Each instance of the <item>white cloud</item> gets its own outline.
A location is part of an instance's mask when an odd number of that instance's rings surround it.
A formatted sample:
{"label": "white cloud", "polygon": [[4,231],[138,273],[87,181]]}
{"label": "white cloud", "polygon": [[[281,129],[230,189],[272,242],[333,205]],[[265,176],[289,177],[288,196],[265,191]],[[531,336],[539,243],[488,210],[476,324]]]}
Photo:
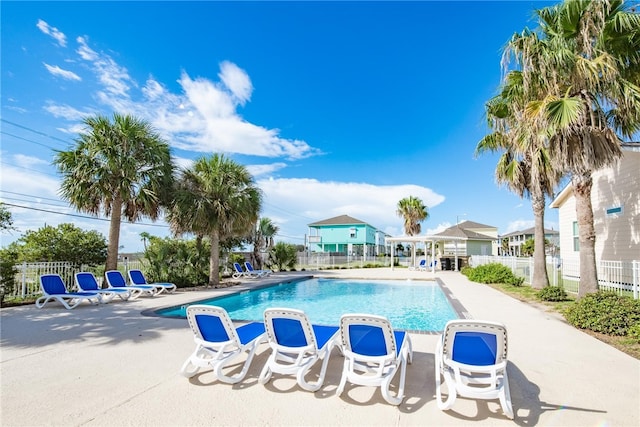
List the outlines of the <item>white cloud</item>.
{"label": "white cloud", "polygon": [[[411,195],[418,197],[431,209],[444,201],[445,197],[434,192],[428,188],[415,185],[402,185],[382,186],[363,183],[323,182],[312,179],[294,178],[296,179],[266,179],[258,180],[258,184],[265,194],[265,204],[262,215],[270,218],[280,226],[282,234],[299,239],[309,223],[345,214],[361,220],[392,235],[396,235],[402,232],[402,220],[396,213],[398,200]],[[427,223],[423,223],[423,229]]]}
{"label": "white cloud", "polygon": [[48,101],[44,107],[44,110],[50,113],[55,117],[62,118],[72,121],[77,121],[81,120],[85,117],[91,113],[82,111],[68,105],[57,105],[52,101]]}
{"label": "white cloud", "polygon": [[[14,163],[18,166],[28,168],[32,168],[33,166],[44,165],[48,165],[49,162],[37,157],[20,154],[14,154],[13,159]],[[4,179],[3,182],[4,184]]]}
{"label": "white cloud", "polygon": [[[83,36],[76,39],[79,45],[77,52],[81,58],[89,62],[98,79],[102,86],[102,90],[98,91],[97,95],[100,100],[107,105],[120,106],[119,99],[124,99],[128,100],[128,93],[131,85],[135,86],[135,84],[129,75],[127,70],[116,63],[110,56],[98,53],[94,51],[88,46],[87,41]],[[115,105],[110,102],[115,101]]]}
{"label": "white cloud", "polygon": [[[46,197],[57,197],[57,193],[59,186],[58,180],[43,174],[36,173],[6,164],[4,164],[0,170],[0,181],[3,189],[17,189],[21,193]],[[14,156],[13,159],[17,165],[24,167],[38,163],[38,159],[28,156]]]}
{"label": "white cloud", "polygon": [[46,63],[43,63],[46,68],[52,75],[60,77],[64,79],[69,80],[81,81],[81,78],[76,74],[71,71],[61,69],[59,66],[53,66]]}
{"label": "white cloud", "polygon": [[172,156],[173,163],[178,167],[182,169],[187,169],[191,167],[194,162],[192,159],[189,159],[176,156]]}
{"label": "white cloud", "polygon": [[512,221],[508,223],[507,230],[503,234],[507,234],[512,232],[525,230],[529,228],[534,227],[535,223],[534,219],[530,220],[518,219],[519,220]]}
{"label": "white cloud", "polygon": [[270,174],[278,170],[285,168],[288,165],[285,163],[279,162],[278,163],[255,165],[247,165],[246,167],[249,172],[255,177]]}
{"label": "white cloud", "polygon": [[[247,73],[235,64],[228,61],[221,62],[218,75],[219,81],[213,81],[202,77],[192,78],[184,70],[178,80],[182,93],[172,93],[161,83],[150,76],[140,89],[140,99],[135,99],[133,91],[138,85],[125,68],[114,61],[112,57],[91,48],[87,37],[77,37],[78,47],[76,51],[80,58],[88,63],[99,85],[93,95],[96,100],[111,111],[134,115],[149,121],[175,148],[204,153],[219,152],[277,158],[300,159],[322,153],[303,140],[282,138],[278,129],[269,129],[246,120],[239,115],[237,109],[250,101],[253,86]],[[77,121],[86,114],[77,109],[51,103],[45,108],[54,115]],[[64,69],[47,68],[56,75],[72,78]]]}
{"label": "white cloud", "polygon": [[39,30],[55,39],[61,47],[66,47],[66,38],[65,34],[61,32],[56,28],[51,26],[46,22],[41,19],[39,19],[36,25]]}
{"label": "white cloud", "polygon": [[221,71],[218,75],[223,83],[231,92],[236,99],[243,105],[250,99],[253,89],[252,84],[247,73],[236,65],[228,61],[225,61],[220,64]]}

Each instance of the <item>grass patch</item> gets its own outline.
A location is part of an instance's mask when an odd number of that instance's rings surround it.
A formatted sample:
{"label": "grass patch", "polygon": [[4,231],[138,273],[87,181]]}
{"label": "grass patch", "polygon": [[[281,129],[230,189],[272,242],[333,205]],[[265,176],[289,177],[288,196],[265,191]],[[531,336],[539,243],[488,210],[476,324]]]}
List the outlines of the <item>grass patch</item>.
{"label": "grass patch", "polygon": [[[564,321],[566,321],[563,314],[567,309],[575,303],[575,297],[568,295],[569,300],[560,302],[546,301],[540,300],[537,295],[539,291],[529,286],[516,286],[505,284],[487,284],[487,285],[508,295],[518,300],[535,306],[543,311],[552,313]],[[640,342],[629,337],[625,336],[614,336],[596,332],[586,329],[579,329],[582,331],[639,360],[640,360]]]}

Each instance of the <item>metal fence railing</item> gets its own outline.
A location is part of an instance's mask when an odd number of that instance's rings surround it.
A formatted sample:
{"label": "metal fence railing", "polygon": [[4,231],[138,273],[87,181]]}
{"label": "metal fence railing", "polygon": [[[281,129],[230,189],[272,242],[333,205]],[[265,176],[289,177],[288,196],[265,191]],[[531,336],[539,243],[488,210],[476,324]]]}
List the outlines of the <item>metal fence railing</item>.
{"label": "metal fence railing", "polygon": [[[640,298],[640,260],[628,261],[614,261],[600,260],[596,266],[600,290],[608,290],[623,294],[631,295],[636,299]],[[577,294],[580,280],[579,261],[565,261],[558,258],[547,257],[547,271],[551,285],[563,287],[566,291]],[[526,283],[531,284],[533,280],[533,257],[514,257],[480,256],[474,255],[470,262],[473,267],[490,263],[498,263],[509,267],[516,276],[524,278]]]}

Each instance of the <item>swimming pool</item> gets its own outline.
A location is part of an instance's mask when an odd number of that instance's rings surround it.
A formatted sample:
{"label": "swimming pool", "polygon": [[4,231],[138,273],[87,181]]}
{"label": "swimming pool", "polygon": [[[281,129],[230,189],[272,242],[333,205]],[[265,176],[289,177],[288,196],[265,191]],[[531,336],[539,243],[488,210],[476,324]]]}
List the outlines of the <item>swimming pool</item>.
{"label": "swimming pool", "polygon": [[[262,321],[265,308],[277,307],[297,308],[304,311],[313,323],[324,325],[338,325],[341,314],[350,313],[367,313],[385,316],[390,320],[394,328],[416,331],[442,331],[447,321],[459,317],[439,285],[434,281],[409,281],[334,279],[313,278],[294,282],[279,284],[236,294],[199,301],[193,303],[215,305],[225,308],[233,320],[252,321]],[[186,305],[157,310],[155,314],[167,317],[186,317]]]}

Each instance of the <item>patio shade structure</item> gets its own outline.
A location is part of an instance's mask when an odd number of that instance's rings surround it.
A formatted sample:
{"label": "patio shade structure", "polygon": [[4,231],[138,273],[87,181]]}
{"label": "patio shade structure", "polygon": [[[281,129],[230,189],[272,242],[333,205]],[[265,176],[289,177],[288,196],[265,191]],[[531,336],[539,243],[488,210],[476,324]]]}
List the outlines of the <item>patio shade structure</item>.
{"label": "patio shade structure", "polygon": [[[458,241],[465,241],[469,239],[465,236],[458,236],[437,234],[439,235],[429,235],[405,236],[386,237],[385,241],[391,248],[391,259],[394,259],[395,243],[414,243],[413,248],[415,259],[415,243],[424,243],[426,248],[427,243],[430,243],[430,247],[432,248],[432,257],[430,265],[432,273],[435,273],[435,263],[432,262],[435,257],[434,251],[435,243],[440,241],[445,242],[453,242],[456,246],[454,263],[456,271],[458,264],[457,245]],[[394,264],[392,260],[391,265],[391,269],[394,270]]]}

